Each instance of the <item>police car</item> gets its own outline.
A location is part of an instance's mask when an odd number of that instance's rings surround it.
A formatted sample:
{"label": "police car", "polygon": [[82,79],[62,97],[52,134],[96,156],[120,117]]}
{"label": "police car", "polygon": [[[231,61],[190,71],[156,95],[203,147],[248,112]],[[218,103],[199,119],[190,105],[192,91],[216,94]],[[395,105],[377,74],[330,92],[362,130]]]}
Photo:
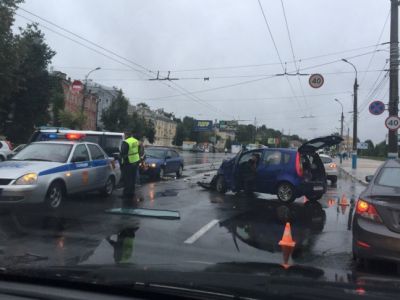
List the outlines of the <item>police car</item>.
{"label": "police car", "polygon": [[83,135],[74,133],[66,133],[60,141],[55,138],[50,141],[35,142],[28,145],[10,160],[0,163],[0,203],[44,203],[49,209],[58,209],[68,193],[69,194],[99,190],[104,196],[110,196],[119,180],[121,175],[119,163],[113,158],[109,158],[98,144],[82,141]]}

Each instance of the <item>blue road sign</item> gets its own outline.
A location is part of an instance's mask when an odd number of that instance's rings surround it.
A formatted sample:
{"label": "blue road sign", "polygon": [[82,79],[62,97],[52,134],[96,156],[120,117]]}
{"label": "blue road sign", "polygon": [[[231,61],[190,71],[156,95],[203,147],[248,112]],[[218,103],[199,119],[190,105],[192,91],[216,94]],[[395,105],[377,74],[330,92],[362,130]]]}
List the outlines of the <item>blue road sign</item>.
{"label": "blue road sign", "polygon": [[371,114],[375,115],[379,115],[383,113],[385,110],[385,104],[381,101],[373,101],[369,106],[369,110]]}

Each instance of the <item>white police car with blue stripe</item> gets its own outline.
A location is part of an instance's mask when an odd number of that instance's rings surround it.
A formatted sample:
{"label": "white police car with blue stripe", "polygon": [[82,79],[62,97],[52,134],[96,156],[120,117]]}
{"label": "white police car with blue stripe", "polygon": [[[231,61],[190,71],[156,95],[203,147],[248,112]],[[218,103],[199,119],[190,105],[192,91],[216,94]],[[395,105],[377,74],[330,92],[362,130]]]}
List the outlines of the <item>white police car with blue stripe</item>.
{"label": "white police car with blue stripe", "polygon": [[[71,194],[98,190],[106,196],[110,196],[120,179],[121,175],[119,163],[113,158],[108,157],[102,149],[97,144],[76,140],[68,141],[56,141],[36,142],[28,145],[10,160],[0,163],[0,203],[45,203],[48,208],[53,209],[59,208],[67,194]],[[80,137],[73,136],[72,139]]]}

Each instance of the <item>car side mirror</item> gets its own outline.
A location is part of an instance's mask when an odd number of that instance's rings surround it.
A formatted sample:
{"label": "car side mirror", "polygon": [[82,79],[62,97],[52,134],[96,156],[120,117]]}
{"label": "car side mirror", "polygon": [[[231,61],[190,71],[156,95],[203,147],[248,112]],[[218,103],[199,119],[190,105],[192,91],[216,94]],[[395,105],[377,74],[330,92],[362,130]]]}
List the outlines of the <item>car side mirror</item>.
{"label": "car side mirror", "polygon": [[365,181],[369,183],[370,182],[372,181],[373,177],[373,175],[369,175],[365,177]]}

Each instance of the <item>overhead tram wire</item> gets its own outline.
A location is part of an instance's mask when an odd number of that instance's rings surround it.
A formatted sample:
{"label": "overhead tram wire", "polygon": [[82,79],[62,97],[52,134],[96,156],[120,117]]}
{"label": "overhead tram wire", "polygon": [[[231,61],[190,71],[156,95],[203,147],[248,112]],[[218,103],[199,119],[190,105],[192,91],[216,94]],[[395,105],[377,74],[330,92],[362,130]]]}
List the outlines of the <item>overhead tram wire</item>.
{"label": "overhead tram wire", "polygon": [[[258,0],[258,2],[261,12],[263,16],[264,22],[266,24],[270,37],[272,41],[281,66],[284,73],[286,73],[286,69],[285,68],[278,49],[274,38],[268,22],[262,5],[260,0]],[[286,75],[285,77],[290,87],[291,91],[294,96],[296,96],[296,94],[292,85],[288,77]],[[302,109],[302,108],[298,99],[299,98],[295,98],[301,111]]]}
{"label": "overhead tram wire", "polygon": [[[296,58],[295,56],[293,44],[290,32],[287,18],[286,13],[285,7],[283,1],[284,0],[281,0],[281,4],[283,12],[286,28],[290,45],[291,49],[292,56],[295,68],[297,70],[299,70],[298,65],[296,62]],[[307,110],[310,110],[307,99],[306,99],[303,86],[299,75],[295,76],[297,77],[303,98],[305,102]],[[297,71],[298,74],[299,71]]]}
{"label": "overhead tram wire", "polygon": [[[267,80],[272,78],[282,76],[278,74],[274,74],[276,75],[266,76],[264,77],[251,80],[242,81],[237,83],[211,88],[193,91],[191,94],[196,94],[223,89],[242,85],[246,85],[252,83],[264,80]],[[299,71],[302,71],[317,68],[319,67],[328,65],[342,61],[340,60],[342,59],[338,59],[333,61],[306,67],[300,68]],[[169,95],[167,96],[162,96],[153,98],[150,100],[166,99],[180,96],[182,95]],[[351,56],[346,59],[350,59],[364,56],[372,53],[376,51],[371,51],[369,52],[364,53],[357,55]],[[294,98],[298,100],[298,96],[294,95],[293,99]],[[380,50],[375,50],[378,51]],[[184,95],[186,94],[181,94]]]}
{"label": "overhead tram wire", "polygon": [[[180,69],[172,70],[174,69],[164,70],[160,70],[160,72],[167,72],[169,71],[173,73],[187,72],[208,71],[218,70],[233,69],[254,68],[261,67],[278,65],[282,64],[279,62],[273,62],[269,63],[258,64],[236,65],[228,66],[210,67],[194,68]],[[303,58],[299,58],[296,62],[304,62],[304,61],[317,59],[341,54],[351,52],[353,52],[370,48],[375,48],[375,47],[384,45],[387,43],[378,44],[346,50],[320,55]],[[295,63],[292,61],[287,61],[286,64]]]}
{"label": "overhead tram wire", "polygon": [[[58,25],[35,14],[23,8],[19,7],[19,9],[45,22],[82,40],[100,49],[128,62],[145,70],[146,72],[137,69],[130,66],[129,67],[135,71],[147,76],[150,77],[149,73],[155,74],[155,72],[145,67],[144,66],[124,57],[89,40],[69,30]],[[122,63],[103,53],[75,40],[50,28],[44,25],[17,14],[17,15],[26,19],[32,22],[38,23],[41,26],[72,41],[76,42],[81,45],[93,51],[117,62]],[[202,105],[213,107],[212,105],[199,98],[194,101],[198,103],[203,101]],[[162,84],[180,92],[180,91],[168,84],[161,82]],[[192,96],[191,98],[193,101],[194,99]],[[214,109],[218,109],[214,107]],[[126,66],[128,65],[124,64]],[[185,94],[188,95],[188,93]]]}
{"label": "overhead tram wire", "polygon": [[[378,38],[377,47],[376,45],[375,50],[377,50],[379,43],[380,43],[384,32],[388,21],[390,17],[390,8],[389,11],[387,15],[387,17],[385,21],[379,36]],[[375,52],[371,57],[368,64],[367,69],[368,71],[370,67],[373,60],[375,56]],[[362,85],[365,80],[367,74],[366,72],[361,80],[360,85]]]}

